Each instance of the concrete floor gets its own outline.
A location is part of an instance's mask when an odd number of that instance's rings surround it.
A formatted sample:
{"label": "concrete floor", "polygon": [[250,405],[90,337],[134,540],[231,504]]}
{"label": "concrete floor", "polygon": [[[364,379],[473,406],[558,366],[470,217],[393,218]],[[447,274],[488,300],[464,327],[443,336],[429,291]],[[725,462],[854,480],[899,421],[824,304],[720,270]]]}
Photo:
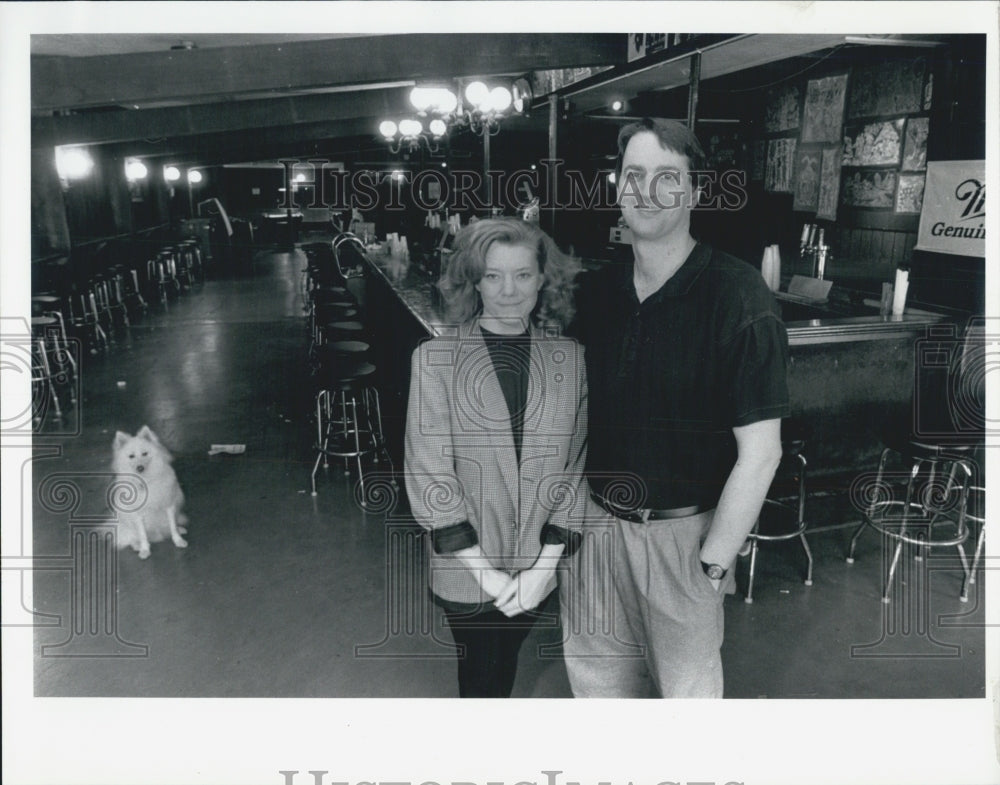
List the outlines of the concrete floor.
{"label": "concrete floor", "polygon": [[[309,494],[309,476],[314,456],[306,328],[300,293],[302,253],[258,253],[253,276],[216,278],[151,311],[102,354],[82,360],[80,403],[61,423],[47,422],[35,441],[33,543],[40,567],[34,571],[35,696],[456,697],[457,689],[449,636],[438,611],[424,600],[420,536],[411,522],[361,510],[354,501],[354,480],[335,467],[319,478],[319,496]],[[965,698],[985,695],[982,572],[967,604],[958,602],[960,579],[950,554],[928,560],[926,574],[909,558],[903,568],[905,583],[890,606],[880,603],[881,547],[875,533],[863,536],[854,566],[843,562],[850,528],[828,528],[809,537],[816,561],[812,587],[801,584],[802,552],[796,543],[762,548],[753,606],[739,595],[726,597],[726,639],[723,651],[727,698]],[[157,543],[145,562],[129,550],[102,564],[78,535],[107,521],[110,447],[115,430],[135,431],[147,423],[176,456],[174,465],[187,497],[190,548]],[[523,649],[514,697],[570,697],[568,682],[558,651],[540,660],[533,656],[540,645],[559,642],[558,625],[536,627]],[[245,455],[207,455],[211,443],[245,443]],[[53,489],[62,481],[79,490],[73,505],[61,502]]]}

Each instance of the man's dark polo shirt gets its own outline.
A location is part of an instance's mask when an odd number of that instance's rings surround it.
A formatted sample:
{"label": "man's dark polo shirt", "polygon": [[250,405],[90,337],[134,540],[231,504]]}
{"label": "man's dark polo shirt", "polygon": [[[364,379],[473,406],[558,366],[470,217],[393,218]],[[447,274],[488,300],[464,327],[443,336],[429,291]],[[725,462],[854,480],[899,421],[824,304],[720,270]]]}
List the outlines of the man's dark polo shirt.
{"label": "man's dark polo shirt", "polygon": [[[757,270],[740,260],[698,242],[681,268],[657,291],[640,304],[634,290],[632,265],[602,270],[580,292],[576,334],[585,345],[589,394],[589,439],[587,471],[591,489],[626,507],[663,509],[699,505],[714,508],[737,456],[732,427],[788,416],[787,368],[787,335],[774,299]],[[642,477],[646,498],[632,498],[624,489],[636,485],[627,475]]]}

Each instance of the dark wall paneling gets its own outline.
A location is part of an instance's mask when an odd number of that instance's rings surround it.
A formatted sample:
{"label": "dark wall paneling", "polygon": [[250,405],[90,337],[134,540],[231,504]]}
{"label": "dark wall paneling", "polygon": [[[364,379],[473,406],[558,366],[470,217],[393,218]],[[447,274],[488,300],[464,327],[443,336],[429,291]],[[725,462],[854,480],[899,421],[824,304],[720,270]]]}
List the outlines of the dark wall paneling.
{"label": "dark wall paneling", "polygon": [[31,254],[34,259],[69,250],[71,243],[62,188],[55,165],[53,148],[32,150],[31,167]]}

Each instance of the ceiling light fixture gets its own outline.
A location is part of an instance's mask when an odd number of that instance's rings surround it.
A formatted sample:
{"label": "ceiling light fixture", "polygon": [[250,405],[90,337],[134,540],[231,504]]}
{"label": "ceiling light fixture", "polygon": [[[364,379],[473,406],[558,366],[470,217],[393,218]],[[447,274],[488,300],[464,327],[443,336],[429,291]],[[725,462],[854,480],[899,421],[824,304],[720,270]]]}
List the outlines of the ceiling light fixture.
{"label": "ceiling light fixture", "polygon": [[453,129],[468,129],[477,135],[498,133],[501,121],[513,107],[514,112],[524,113],[530,105],[531,95],[530,87],[524,79],[515,83],[514,92],[505,85],[490,85],[480,80],[473,80],[457,91],[438,85],[417,85],[410,91],[409,102],[419,117],[428,120],[426,124],[417,119],[407,118],[398,122],[388,119],[381,121],[378,128],[383,140],[390,145],[391,153],[396,154],[404,146],[413,152],[423,143],[431,153],[437,153],[442,139]]}

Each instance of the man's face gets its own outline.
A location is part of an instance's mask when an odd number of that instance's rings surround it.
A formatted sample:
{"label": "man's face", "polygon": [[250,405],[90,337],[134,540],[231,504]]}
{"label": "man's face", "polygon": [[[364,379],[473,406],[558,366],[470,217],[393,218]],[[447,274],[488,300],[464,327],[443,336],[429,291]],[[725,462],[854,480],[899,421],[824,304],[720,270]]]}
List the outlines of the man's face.
{"label": "man's face", "polygon": [[623,155],[622,170],[618,185],[618,202],[626,222],[636,238],[645,240],[662,239],[678,232],[687,234],[690,222],[690,211],[694,200],[686,156],[671,149],[663,148],[657,136],[650,131],[641,131],[629,140]]}

